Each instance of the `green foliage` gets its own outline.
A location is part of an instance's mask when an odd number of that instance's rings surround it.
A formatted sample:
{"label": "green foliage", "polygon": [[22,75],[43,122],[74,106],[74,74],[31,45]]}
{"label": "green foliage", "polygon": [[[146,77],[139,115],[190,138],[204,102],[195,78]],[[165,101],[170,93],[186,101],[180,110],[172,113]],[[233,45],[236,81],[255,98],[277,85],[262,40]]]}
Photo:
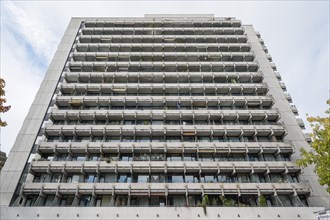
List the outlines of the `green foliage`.
{"label": "green foliage", "polygon": [[224,207],[231,207],[236,206],[236,204],[235,200],[234,200],[230,198],[228,199],[224,196],[220,196],[220,200],[221,200]]}
{"label": "green foliage", "polygon": [[261,194],[258,198],[259,206],[261,207],[265,207],[266,205],[266,201],[265,197]]}
{"label": "green foliage", "polygon": [[[0,79],[0,113],[4,113],[8,111],[12,107],[10,106],[4,106],[4,104],[5,104],[7,100],[4,98],[5,94],[5,89],[4,91],[5,84],[5,80],[1,78]],[[1,117],[0,120],[0,127],[4,127],[7,126],[7,122],[1,120]]]}
{"label": "green foliage", "polygon": [[206,208],[209,204],[209,199],[207,195],[204,195],[201,202],[200,201],[199,206],[203,207],[204,214],[207,215],[207,211]]}
{"label": "green foliage", "polygon": [[[301,159],[298,160],[297,163],[299,166],[306,167],[309,165],[315,165],[315,171],[319,177],[319,184],[327,186],[327,190],[330,194],[330,133],[330,111],[328,106],[328,110],[326,111],[327,117],[322,118],[318,116],[316,117],[308,117],[307,120],[309,121],[313,131],[311,136],[312,140],[311,147],[311,152],[301,148]],[[326,104],[330,105],[330,100],[328,100]]]}

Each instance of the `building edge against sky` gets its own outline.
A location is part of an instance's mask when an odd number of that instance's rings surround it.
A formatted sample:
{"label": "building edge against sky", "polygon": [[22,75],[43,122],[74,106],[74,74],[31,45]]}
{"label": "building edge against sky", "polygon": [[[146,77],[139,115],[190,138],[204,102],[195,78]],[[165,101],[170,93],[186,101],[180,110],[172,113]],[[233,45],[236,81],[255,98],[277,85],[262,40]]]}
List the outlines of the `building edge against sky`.
{"label": "building edge against sky", "polygon": [[[263,91],[263,85],[267,87],[266,91],[257,102],[264,103],[269,102],[269,96],[274,102],[270,109],[263,110],[266,117],[270,118],[272,114],[280,116],[278,122],[283,123],[279,126],[275,120],[274,124],[263,127],[256,125],[252,127],[256,134],[251,136],[256,136],[265,133],[270,137],[278,133],[284,132],[284,142],[279,142],[268,144],[269,148],[263,148],[261,144],[248,144],[242,143],[240,147],[235,143],[231,144],[221,145],[222,143],[209,145],[204,152],[210,152],[210,150],[217,149],[213,152],[221,151],[221,148],[227,148],[226,154],[244,149],[246,156],[255,152],[265,158],[266,153],[264,151],[272,152],[271,148],[276,149],[273,154],[277,157],[285,152],[290,152],[293,161],[299,158],[299,150],[301,147],[308,149],[309,146],[304,135],[301,130],[301,123],[296,117],[293,112],[294,107],[289,104],[288,100],[290,97],[282,91],[285,86],[280,80],[280,77],[275,65],[271,62],[271,58],[267,51],[259,34],[255,31],[251,25],[243,25],[240,28],[240,22],[234,18],[214,18],[210,15],[180,15],[176,16],[162,15],[148,15],[143,18],[73,18],[70,23],[51,63],[34,101],[19,133],[13,147],[10,152],[6,163],[1,173],[1,218],[6,219],[16,219],[20,218],[27,219],[32,219],[38,217],[45,219],[71,219],[79,217],[81,219],[92,219],[96,218],[103,219],[109,218],[120,219],[168,219],[211,218],[237,219],[237,217],[244,219],[253,219],[259,217],[263,219],[275,219],[273,218],[292,219],[313,219],[316,214],[314,212],[324,210],[324,208],[329,208],[329,194],[318,184],[316,175],[311,168],[304,169],[299,175],[300,183],[292,182],[281,182],[282,179],[275,182],[274,180],[269,183],[262,183],[255,184],[251,176],[262,171],[265,175],[270,175],[277,176],[278,172],[283,177],[292,173],[299,173],[299,168],[291,162],[283,160],[274,162],[268,161],[261,162],[243,161],[226,162],[231,168],[223,167],[223,162],[203,162],[202,149],[197,154],[201,162],[196,161],[189,163],[187,162],[179,164],[179,169],[195,173],[194,163],[198,165],[198,183],[190,184],[181,184],[173,183],[168,184],[162,183],[154,184],[150,183],[138,184],[137,189],[134,189],[134,183],[130,184],[127,183],[123,184],[108,183],[106,187],[103,183],[90,184],[88,178],[83,180],[80,184],[72,183],[60,183],[54,182],[50,179],[44,183],[35,183],[36,175],[40,170],[45,170],[47,174],[52,175],[53,180],[56,168],[54,164],[60,167],[62,173],[70,172],[70,165],[74,171],[78,163],[81,175],[85,177],[96,168],[88,168],[89,164],[96,167],[97,171],[104,169],[112,169],[111,165],[108,167],[108,162],[112,163],[116,163],[116,172],[121,172],[120,169],[128,169],[124,167],[120,168],[120,163],[126,162],[108,161],[100,161],[95,165],[94,161],[87,161],[83,163],[77,162],[68,162],[64,165],[59,160],[55,162],[41,160],[43,157],[35,153],[38,151],[49,153],[49,149],[59,154],[61,146],[63,152],[72,147],[61,145],[61,143],[47,145],[48,142],[44,144],[43,148],[38,145],[44,132],[48,132],[47,138],[57,132],[62,132],[62,128],[58,129],[58,125],[51,126],[44,124],[45,114],[47,121],[51,112],[50,109],[61,100],[63,104],[68,101],[65,96],[61,97],[54,96],[54,91],[58,94],[60,88],[59,83],[64,77],[64,72],[68,72],[72,71],[74,76],[74,68],[82,70],[82,66],[73,66],[76,64],[70,64],[70,60],[77,59],[81,59],[85,61],[90,58],[86,57],[72,56],[77,48],[77,43],[85,37],[85,40],[92,39],[91,36],[83,36],[96,33],[104,30],[97,29],[97,25],[102,26],[103,22],[94,23],[96,29],[85,27],[86,21],[90,21],[90,25],[93,26],[93,21],[99,20],[112,22],[116,20],[121,21],[126,21],[126,25],[130,26],[143,21],[151,23],[161,23],[161,21],[170,25],[173,23],[180,25],[181,22],[187,22],[193,20],[203,23],[215,23],[219,22],[231,24],[227,34],[219,33],[228,37],[223,37],[223,44],[226,44],[227,50],[230,51],[230,47],[235,48],[235,43],[238,44],[239,39],[243,39],[239,44],[240,49],[238,54],[232,53],[228,55],[220,50],[221,56],[215,56],[207,50],[201,49],[197,58],[201,60],[201,55],[207,54],[205,60],[210,59],[210,53],[211,58],[222,65],[224,60],[229,56],[229,61],[233,61],[234,57],[242,58],[244,62],[240,60],[232,64],[228,63],[226,72],[227,76],[226,82],[230,85],[231,94],[237,89],[234,84],[243,79],[244,74],[235,70],[241,67],[246,68],[251,76],[255,73],[257,75],[250,78],[252,83],[258,76],[262,72],[262,83],[254,83],[255,91]],[[310,207],[248,207],[207,207],[207,216],[204,215],[202,208],[198,207],[151,207],[78,207],[82,203],[77,200],[82,198],[86,191],[92,194],[92,199],[97,200],[96,195],[103,193],[99,193],[103,186],[108,195],[115,193],[120,195],[129,188],[129,194],[136,195],[141,191],[141,195],[146,192],[148,196],[159,193],[163,195],[174,192],[173,196],[182,193],[185,195],[187,201],[188,199],[187,194],[195,195],[196,194],[213,196],[211,194],[221,195],[234,194],[239,197],[243,197],[247,193],[255,194],[255,197],[261,194],[269,194],[273,198],[277,198],[277,194],[286,191],[291,198],[297,198],[298,195],[308,195],[308,203]],[[205,181],[207,170],[217,169],[216,174],[227,173],[229,169],[232,175],[236,175],[236,172],[248,172],[251,178],[250,183],[235,182],[237,179],[229,183],[222,183],[219,176],[215,177],[218,183],[211,182],[202,182],[201,178],[203,177]],[[59,208],[55,206],[42,207],[42,204],[46,204],[45,194],[56,191],[52,203],[56,205],[55,200],[63,195],[65,190],[68,192],[74,192],[75,197],[73,203],[77,202],[76,207],[63,207]],[[217,131],[222,136],[227,136],[216,130],[224,129],[229,136],[237,133],[237,131],[230,131],[236,129],[240,130],[237,135],[242,139],[244,135],[248,134],[249,125],[244,125],[236,127],[230,125],[224,126],[220,125],[219,128],[212,129],[212,142]],[[237,122],[239,118],[244,118],[243,114],[245,110],[239,110],[237,105],[237,111],[227,111],[221,107],[221,119],[223,125],[223,118],[234,120]],[[17,207],[18,203],[28,200],[28,198],[21,199],[22,192],[25,194],[38,194],[34,202],[36,206],[26,207]],[[130,169],[133,169],[136,164],[141,163],[141,170],[148,168],[149,173],[153,173],[152,169],[156,169],[157,163],[153,162],[134,162]],[[197,114],[198,112],[209,115],[208,124],[210,121],[210,117],[215,117],[212,113],[211,107],[207,108],[208,111],[204,112],[196,108],[190,107],[196,109],[193,120],[195,125],[195,118],[202,117]],[[142,33],[144,31],[149,31],[148,27],[144,27],[145,30],[141,29],[141,33],[146,35],[150,34],[153,36],[162,34],[164,30],[156,29],[152,29],[150,33]],[[248,84],[242,84],[240,92],[242,97],[245,102],[251,102],[245,98],[243,92],[249,91]],[[200,126],[194,126],[193,132],[195,136],[195,140],[200,141],[198,135],[206,133],[197,127]],[[90,154],[96,152],[95,149],[99,149],[103,145],[90,143],[90,147],[94,147],[95,151],[88,149],[88,158],[91,158]],[[120,93],[123,88],[128,91],[129,81],[124,87],[123,84],[116,87],[111,87],[112,91],[116,90]],[[181,135],[190,135],[191,131],[187,131],[178,124],[173,133],[181,129]],[[181,39],[181,43],[188,39],[199,48],[203,48],[203,45],[198,45],[198,39],[188,38]],[[253,110],[249,111],[251,118],[257,118],[260,112]],[[102,63],[105,55],[94,55],[94,59]],[[166,147],[170,153],[171,142],[161,146],[166,153]],[[200,34],[205,34],[209,28],[197,28],[192,32],[204,30]],[[173,41],[175,41],[175,37],[172,32],[172,37],[165,40],[169,45]],[[256,61],[257,65],[257,70],[249,70],[253,69],[255,62],[246,62],[252,55],[253,59],[249,61]],[[81,149],[76,151],[81,154],[86,147],[78,144],[76,147]],[[230,72],[236,73],[240,77],[232,78],[229,82],[227,78],[231,77]],[[76,101],[77,97],[72,97],[69,101],[72,105],[77,105]],[[176,162],[166,162],[166,169],[171,170],[171,166]],[[122,60],[127,60],[127,54],[122,55],[117,54]],[[203,82],[204,96],[207,88],[207,83]],[[164,87],[164,92],[170,91],[165,82]],[[183,105],[186,96],[182,96],[180,105]],[[112,150],[118,143],[109,147],[109,152],[113,152]],[[142,83],[137,86],[137,91],[142,89],[143,85]],[[246,45],[251,50],[241,52]],[[211,103],[213,96],[207,97],[207,102]],[[102,72],[103,67],[96,64],[93,68],[100,68]],[[150,152],[153,146],[160,146],[160,144],[150,144]],[[188,59],[186,58],[175,55],[175,59]],[[161,169],[164,173],[164,163],[160,162]],[[232,39],[234,43],[229,43],[231,38],[230,34],[236,36]],[[226,116],[233,113],[241,117]],[[90,136],[95,136],[99,135],[98,130]],[[236,103],[240,102],[240,97],[235,97]],[[205,74],[205,81],[207,78],[208,70],[202,73]],[[125,117],[129,117],[129,111],[125,111]],[[166,199],[166,204],[169,204],[169,199],[167,194]],[[188,146],[184,146],[185,151],[189,152]],[[63,125],[64,128],[72,129],[70,126]],[[200,148],[201,144],[196,144],[194,147]],[[226,101],[221,99],[219,103],[226,103]],[[234,24],[239,24],[239,26],[232,28]],[[225,66],[223,70],[218,70],[220,73],[225,71]],[[105,42],[100,42],[99,47],[102,43],[107,44],[105,38]],[[215,43],[203,41],[211,45]],[[213,73],[213,81],[217,73]],[[146,58],[140,57],[140,62]],[[227,88],[225,84],[220,89]],[[168,133],[172,131],[169,125]],[[190,92],[195,88],[189,87]],[[119,27],[117,31],[124,31]],[[94,89],[90,86],[90,93]],[[188,179],[186,174],[185,174],[184,180]],[[211,72],[218,72],[215,70],[211,69]],[[79,28],[85,28],[82,32]],[[130,35],[138,35],[135,32]],[[178,65],[174,71],[178,71]],[[251,103],[257,103],[253,99]],[[276,110],[271,114],[270,110]],[[158,129],[151,131],[156,133]],[[191,152],[195,152],[194,149],[190,149]],[[186,61],[188,67],[188,63],[193,61]],[[62,92],[66,90],[61,87]],[[164,79],[168,76],[165,73]],[[133,178],[133,171],[130,177]],[[151,46],[156,47],[156,43]],[[170,52],[166,50],[164,54]],[[139,142],[135,144],[139,147]],[[154,111],[156,115],[158,110]],[[206,146],[209,144],[203,142]],[[73,154],[70,149],[70,155]],[[126,152],[120,148],[120,151]],[[168,158],[170,155],[164,155]],[[225,29],[218,28],[222,31]],[[247,39],[246,43],[243,38]],[[192,56],[197,54],[191,53]],[[269,119],[265,118],[264,122]],[[295,205],[294,201],[290,202]],[[112,82],[114,86],[117,84]],[[150,116],[154,120],[153,115]],[[289,142],[289,146],[285,145]],[[101,176],[97,176],[99,180]],[[119,21],[118,24],[123,24]],[[76,48],[72,49],[73,45]],[[124,72],[129,70],[124,69]],[[68,90],[73,89],[68,87]],[[174,32],[174,35],[178,34]],[[123,152],[121,158],[123,158]]]}

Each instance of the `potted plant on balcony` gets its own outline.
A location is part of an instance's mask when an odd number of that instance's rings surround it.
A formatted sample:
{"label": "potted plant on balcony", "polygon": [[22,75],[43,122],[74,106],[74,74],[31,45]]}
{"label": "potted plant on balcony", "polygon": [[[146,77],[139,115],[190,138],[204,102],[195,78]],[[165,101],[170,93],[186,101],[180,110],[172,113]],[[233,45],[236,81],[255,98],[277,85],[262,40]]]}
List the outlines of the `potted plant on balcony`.
{"label": "potted plant on balcony", "polygon": [[265,207],[266,205],[266,201],[265,197],[261,194],[258,198],[259,207]]}
{"label": "potted plant on balcony", "polygon": [[202,198],[201,202],[199,202],[199,206],[203,208],[204,214],[207,215],[207,209],[206,208],[209,204],[209,199],[207,195],[204,195]]}

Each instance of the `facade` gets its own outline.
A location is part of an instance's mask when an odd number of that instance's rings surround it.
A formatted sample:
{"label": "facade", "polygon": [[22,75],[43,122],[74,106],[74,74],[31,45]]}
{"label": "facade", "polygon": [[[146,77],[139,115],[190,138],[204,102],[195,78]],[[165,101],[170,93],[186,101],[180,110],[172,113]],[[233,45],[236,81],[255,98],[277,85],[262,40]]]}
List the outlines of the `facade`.
{"label": "facade", "polygon": [[0,152],[0,173],[6,161],[7,157],[6,158],[6,153],[1,151]]}
{"label": "facade", "polygon": [[302,133],[303,121],[296,117],[297,111],[274,64],[260,35],[251,25],[241,25],[241,21],[234,18],[220,18],[209,15],[148,15],[140,18],[72,18],[33,103],[1,174],[1,219],[209,219],[315,219],[317,212],[329,207],[329,196],[317,181],[317,177],[310,167],[303,171],[295,164],[300,148],[308,148],[310,140]]}

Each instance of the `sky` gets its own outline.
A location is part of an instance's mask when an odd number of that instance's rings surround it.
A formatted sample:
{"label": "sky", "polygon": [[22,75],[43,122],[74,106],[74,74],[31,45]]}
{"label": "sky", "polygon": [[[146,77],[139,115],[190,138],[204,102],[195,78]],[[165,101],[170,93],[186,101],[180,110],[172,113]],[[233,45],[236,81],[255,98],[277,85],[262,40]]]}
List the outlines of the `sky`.
{"label": "sky", "polygon": [[[306,114],[325,116],[326,102],[329,96],[329,1],[208,1],[92,1],[11,1],[1,0],[0,5],[1,27],[0,32],[1,42],[0,67],[1,77],[6,80],[6,96],[8,104],[12,106],[11,110],[0,117],[8,123],[7,127],[1,129],[1,150],[8,153],[12,147],[33,100],[71,17],[121,17],[130,16],[141,17],[145,14],[213,14],[219,17],[235,17],[241,20],[243,24],[252,24],[256,30],[260,32],[289,92],[293,98],[293,104],[297,106],[301,118],[306,122]],[[305,132],[310,132],[309,126]]]}

